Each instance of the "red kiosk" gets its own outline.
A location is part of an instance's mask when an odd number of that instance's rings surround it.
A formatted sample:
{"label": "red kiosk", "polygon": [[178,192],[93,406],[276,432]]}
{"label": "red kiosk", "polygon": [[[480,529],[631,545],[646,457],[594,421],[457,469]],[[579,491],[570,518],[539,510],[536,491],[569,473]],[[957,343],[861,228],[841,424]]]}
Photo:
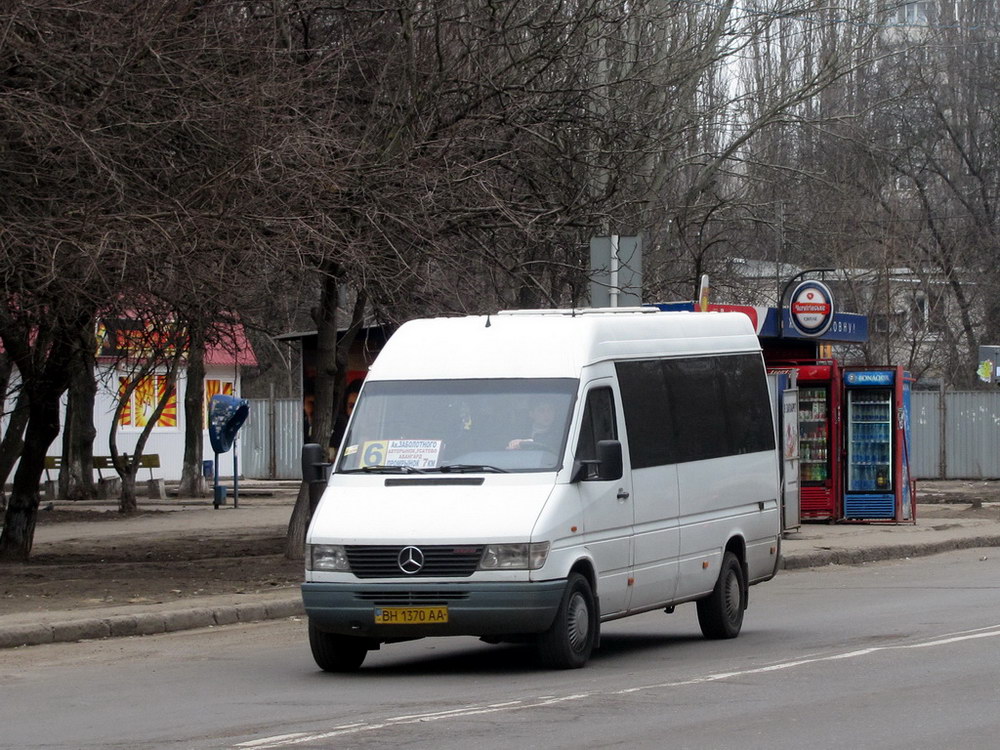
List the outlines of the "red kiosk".
{"label": "red kiosk", "polygon": [[[841,368],[833,359],[810,362],[781,363],[780,368],[793,368],[797,374],[799,410],[800,504],[800,516],[802,520],[836,520],[842,517],[842,472],[839,447],[842,443],[842,389]],[[776,363],[769,363],[769,369],[773,370]]]}

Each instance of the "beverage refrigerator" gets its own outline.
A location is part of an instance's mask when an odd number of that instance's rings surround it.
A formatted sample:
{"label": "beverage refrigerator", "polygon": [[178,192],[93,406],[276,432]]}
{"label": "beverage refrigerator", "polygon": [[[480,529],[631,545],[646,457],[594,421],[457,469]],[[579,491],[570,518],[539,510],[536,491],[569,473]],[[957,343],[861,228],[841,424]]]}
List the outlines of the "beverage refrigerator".
{"label": "beverage refrigerator", "polygon": [[843,520],[902,522],[915,522],[915,504],[909,466],[910,422],[910,376],[900,368],[847,368],[843,370],[845,445]]}
{"label": "beverage refrigerator", "polygon": [[778,372],[769,372],[768,376],[774,410],[777,441],[782,451],[782,460],[780,464],[782,532],[797,530],[801,525],[799,505],[800,499],[799,428],[798,388],[795,381],[796,375],[795,370],[788,369]]}
{"label": "beverage refrigerator", "polygon": [[841,476],[840,463],[840,428],[841,368],[835,360],[819,360],[811,362],[797,362],[793,364],[797,374],[798,400],[800,487],[800,516],[802,520],[833,521],[840,519]]}

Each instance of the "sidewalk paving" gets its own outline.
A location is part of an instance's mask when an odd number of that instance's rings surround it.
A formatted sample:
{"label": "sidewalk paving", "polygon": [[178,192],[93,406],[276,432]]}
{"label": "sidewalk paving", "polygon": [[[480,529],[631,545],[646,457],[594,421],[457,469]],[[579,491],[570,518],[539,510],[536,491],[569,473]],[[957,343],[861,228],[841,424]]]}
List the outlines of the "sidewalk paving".
{"label": "sidewalk paving", "polygon": [[[783,536],[781,569],[792,570],[835,564],[856,564],[929,555],[950,550],[1000,546],[1000,483],[988,482],[921,482],[916,524],[849,524],[807,523]],[[123,636],[145,635],[298,616],[304,614],[297,585],[257,594],[231,594],[159,603],[119,604],[88,609],[84,612],[71,610],[0,613],[0,648]],[[185,503],[165,501],[156,508],[178,511],[145,516],[109,524],[72,522],[37,527],[36,543],[42,544],[118,534],[123,540],[153,533],[196,530],[207,536],[250,530],[280,530],[286,528],[295,490],[282,485],[270,501],[259,486],[253,503],[216,510],[208,503]],[[983,502],[982,509],[972,506]]]}

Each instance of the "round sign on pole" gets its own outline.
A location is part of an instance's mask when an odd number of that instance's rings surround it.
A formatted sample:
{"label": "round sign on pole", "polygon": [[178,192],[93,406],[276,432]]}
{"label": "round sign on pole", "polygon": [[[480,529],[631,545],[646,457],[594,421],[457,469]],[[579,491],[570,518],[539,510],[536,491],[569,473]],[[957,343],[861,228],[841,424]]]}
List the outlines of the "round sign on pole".
{"label": "round sign on pole", "polygon": [[833,295],[828,287],[820,281],[812,280],[806,280],[797,285],[791,295],[789,310],[789,319],[794,329],[804,336],[815,337],[823,335],[832,325],[834,317]]}

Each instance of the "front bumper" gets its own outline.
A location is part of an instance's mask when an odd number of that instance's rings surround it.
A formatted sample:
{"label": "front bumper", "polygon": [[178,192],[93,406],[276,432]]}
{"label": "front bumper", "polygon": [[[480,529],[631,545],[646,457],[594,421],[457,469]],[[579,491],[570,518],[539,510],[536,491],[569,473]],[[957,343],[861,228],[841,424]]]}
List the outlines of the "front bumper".
{"label": "front bumper", "polygon": [[[308,582],[302,584],[303,605],[311,622],[324,631],[336,634],[363,636],[383,640],[400,638],[453,635],[498,636],[543,632],[551,626],[566,586],[566,579],[529,583],[464,583],[460,584],[418,583],[393,584]],[[412,607],[448,606],[448,621],[444,623],[387,625],[375,623],[375,609],[382,607]]]}

